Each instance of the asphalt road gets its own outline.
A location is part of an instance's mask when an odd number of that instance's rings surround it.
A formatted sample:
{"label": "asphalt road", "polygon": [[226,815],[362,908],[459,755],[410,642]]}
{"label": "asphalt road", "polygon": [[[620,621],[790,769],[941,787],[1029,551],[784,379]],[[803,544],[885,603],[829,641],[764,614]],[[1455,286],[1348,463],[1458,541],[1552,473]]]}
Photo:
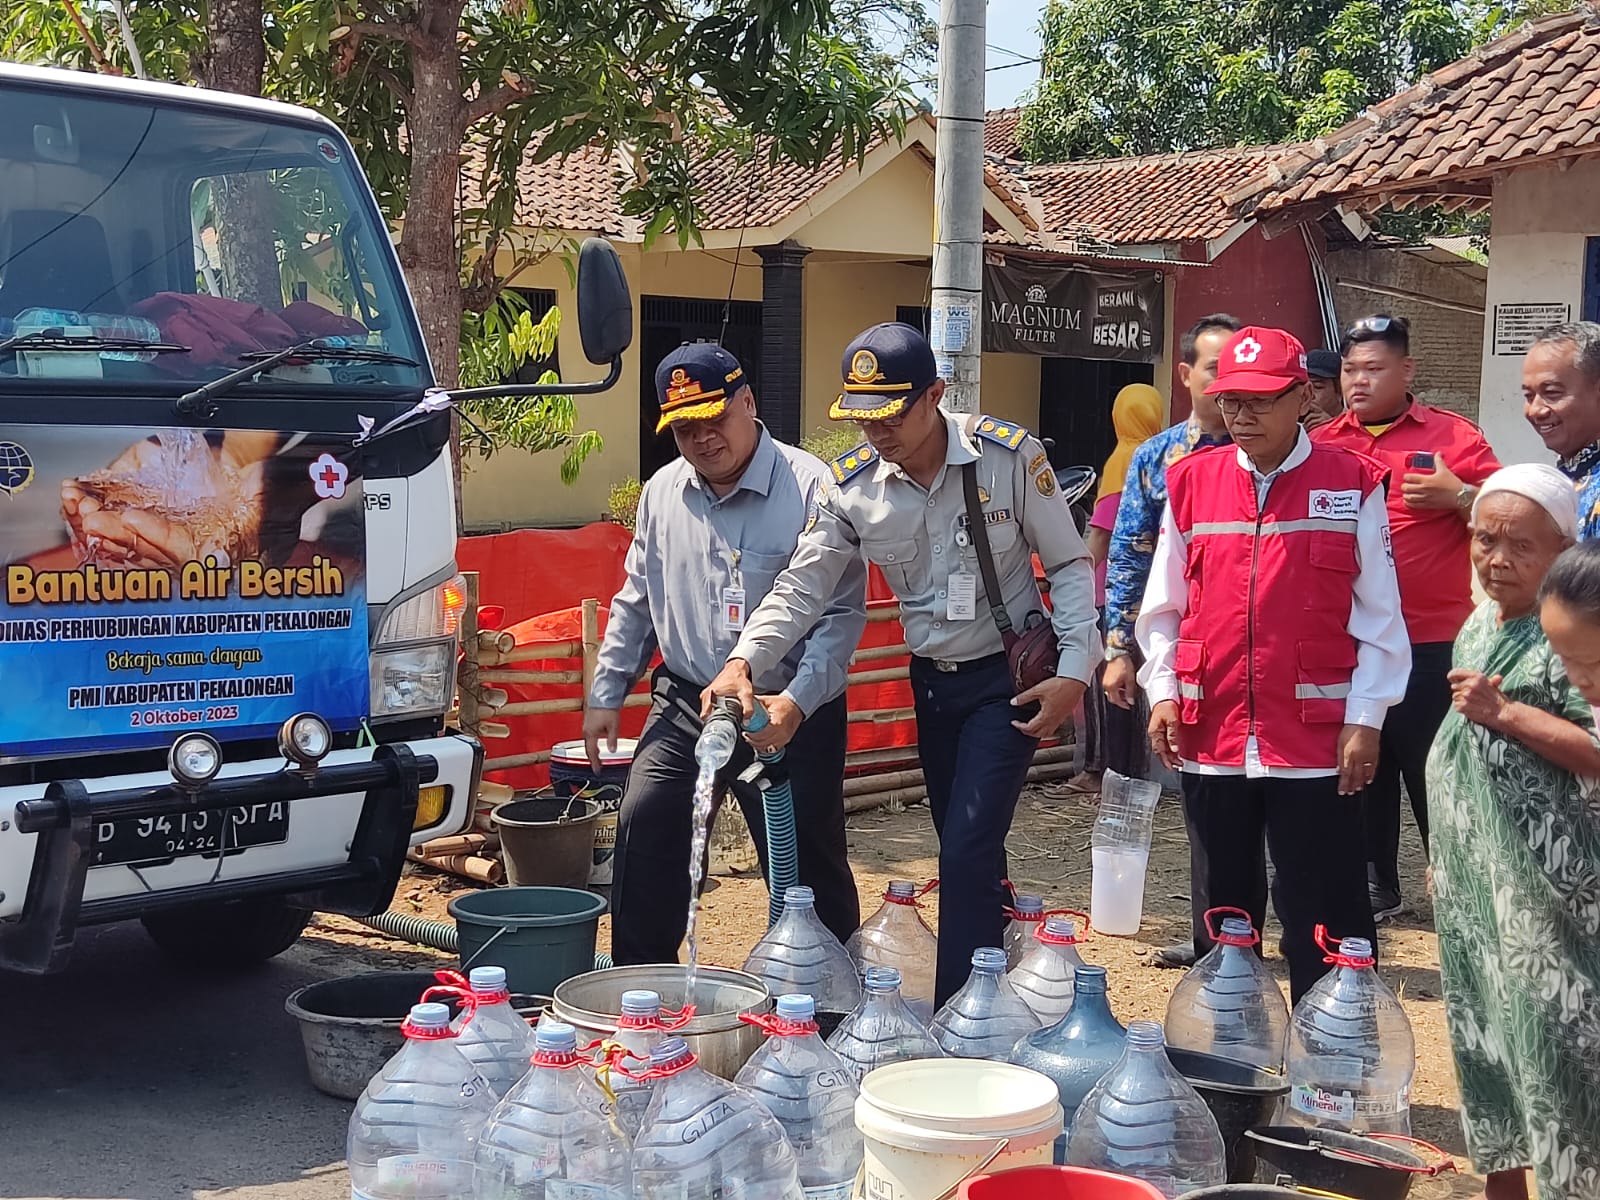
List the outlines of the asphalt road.
{"label": "asphalt road", "polygon": [[133,924],[88,931],[81,937],[68,970],[47,978],[0,975],[0,1196],[8,1200],[184,1200],[225,1196],[233,1200],[349,1200],[349,1181],[342,1165],[350,1105],[315,1092],[306,1077],[297,1028],[282,1006],[286,995],[305,984],[337,973],[313,937],[262,968],[242,975],[211,978],[172,967]]}

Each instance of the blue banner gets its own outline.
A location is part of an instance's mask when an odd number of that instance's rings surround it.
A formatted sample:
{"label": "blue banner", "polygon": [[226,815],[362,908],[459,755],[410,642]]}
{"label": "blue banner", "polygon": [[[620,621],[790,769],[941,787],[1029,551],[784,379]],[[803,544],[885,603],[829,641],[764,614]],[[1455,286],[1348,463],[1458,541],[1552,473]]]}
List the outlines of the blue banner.
{"label": "blue banner", "polygon": [[0,756],[56,756],[82,751],[167,746],[182,732],[201,729],[224,741],[272,735],[290,715],[313,711],[337,730],[357,729],[369,711],[365,525],[361,482],[347,442],[271,431],[148,430],[114,427],[9,425],[0,429],[0,549],[5,559],[4,607],[0,614],[0,682],[6,702],[0,725]]}

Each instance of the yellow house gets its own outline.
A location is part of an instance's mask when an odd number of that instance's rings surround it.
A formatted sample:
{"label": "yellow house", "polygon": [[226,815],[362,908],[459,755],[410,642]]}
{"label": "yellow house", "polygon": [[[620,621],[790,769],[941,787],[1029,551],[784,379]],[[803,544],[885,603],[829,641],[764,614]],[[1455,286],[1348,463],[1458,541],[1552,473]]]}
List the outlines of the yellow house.
{"label": "yellow house", "polygon": [[[834,160],[813,171],[784,164],[730,170],[723,186],[704,198],[703,246],[681,252],[669,237],[646,249],[637,222],[619,211],[617,176],[630,167],[624,155],[585,151],[545,164],[525,164],[519,175],[519,226],[576,236],[603,235],[617,244],[634,296],[636,337],[614,390],[580,401],[580,426],[601,433],[605,449],[589,459],[575,485],[561,485],[556,454],[533,456],[508,451],[470,464],[464,486],[465,521],[469,530],[582,524],[602,517],[610,486],[629,476],[646,476],[670,453],[654,435],[653,365],[683,340],[718,340],[742,360],[755,383],[759,409],[775,436],[794,442],[827,426],[826,408],[838,391],[840,354],[852,335],[881,320],[919,320],[929,297],[933,232],[933,124],[924,116],[910,123],[903,141],[879,143],[859,163]],[[1039,416],[1041,358],[1026,354],[985,354],[982,366],[983,410],[1033,427]],[[1037,242],[1037,222],[1002,173],[990,170],[983,205],[990,239],[1023,247]],[[558,304],[565,315],[576,311],[567,266],[552,256],[513,277],[511,286],[527,290],[535,305]],[[597,375],[565,335],[558,355],[563,377],[574,381]]]}

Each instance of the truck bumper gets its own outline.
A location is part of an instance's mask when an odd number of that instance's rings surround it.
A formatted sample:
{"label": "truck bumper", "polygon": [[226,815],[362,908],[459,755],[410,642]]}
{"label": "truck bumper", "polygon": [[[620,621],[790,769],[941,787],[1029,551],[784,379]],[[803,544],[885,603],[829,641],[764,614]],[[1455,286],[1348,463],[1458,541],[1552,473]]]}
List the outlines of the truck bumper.
{"label": "truck bumper", "polygon": [[[79,926],[118,921],[194,904],[279,895],[300,908],[363,916],[389,907],[408,848],[416,841],[457,831],[468,823],[483,750],[472,738],[449,736],[333,753],[314,770],[287,769],[275,760],[228,764],[215,780],[196,790],[180,789],[165,775],[145,774],[59,781],[42,786],[0,788],[0,969],[43,974],[65,966]],[[160,817],[275,802],[288,804],[288,832],[283,842],[138,865],[94,865],[97,838],[110,821]],[[446,814],[423,833],[414,831],[420,789],[431,784],[449,788]]]}

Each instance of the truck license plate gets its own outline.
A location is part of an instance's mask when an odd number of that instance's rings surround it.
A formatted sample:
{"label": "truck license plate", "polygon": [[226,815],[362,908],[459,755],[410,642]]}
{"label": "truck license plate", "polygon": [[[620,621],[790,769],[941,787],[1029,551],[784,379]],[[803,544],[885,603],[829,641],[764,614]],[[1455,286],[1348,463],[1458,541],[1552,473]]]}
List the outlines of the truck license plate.
{"label": "truck license plate", "polygon": [[180,857],[199,855],[211,856],[251,847],[286,842],[288,835],[288,801],[276,801],[224,808],[98,823],[93,866],[165,862]]}

